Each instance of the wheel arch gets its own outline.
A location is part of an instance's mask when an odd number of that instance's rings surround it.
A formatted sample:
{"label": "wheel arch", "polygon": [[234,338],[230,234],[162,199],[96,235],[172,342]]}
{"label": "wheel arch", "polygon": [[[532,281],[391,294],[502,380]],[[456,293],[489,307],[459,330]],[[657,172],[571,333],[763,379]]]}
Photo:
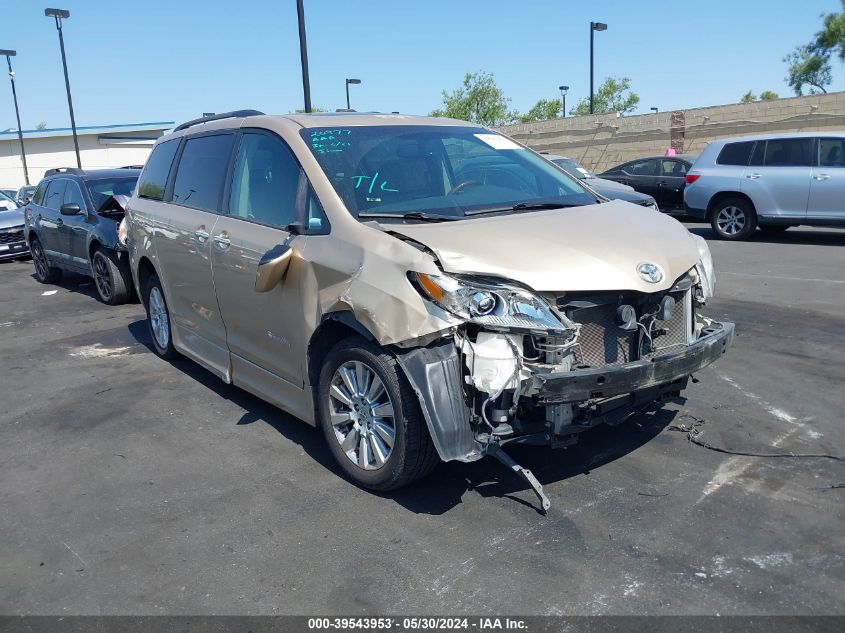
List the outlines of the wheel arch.
{"label": "wheel arch", "polygon": [[[353,336],[358,336],[370,341],[376,341],[376,337],[362,324],[358,320],[351,311],[344,310],[324,315],[320,324],[312,334],[307,349],[307,372],[312,391],[316,389],[323,361],[331,348],[343,339]],[[314,400],[316,406],[316,391]]]}
{"label": "wheel arch", "polygon": [[755,212],[756,214],[756,206],[751,198],[746,194],[739,191],[720,191],[713,196],[708,204],[706,218],[707,222],[711,220],[717,206],[721,202],[727,199],[734,198],[738,198],[747,201]]}
{"label": "wheel arch", "polygon": [[138,262],[137,271],[138,293],[141,297],[142,302],[146,302],[145,291],[147,280],[153,275],[157,275],[157,271],[151,260],[146,256],[142,256]]}

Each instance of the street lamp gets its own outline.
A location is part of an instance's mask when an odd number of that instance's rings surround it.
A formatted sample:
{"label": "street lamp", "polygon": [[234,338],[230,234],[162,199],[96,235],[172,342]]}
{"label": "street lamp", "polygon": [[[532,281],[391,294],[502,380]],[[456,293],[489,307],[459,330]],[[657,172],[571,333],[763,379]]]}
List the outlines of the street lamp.
{"label": "street lamp", "polygon": [[44,12],[46,17],[54,17],[59,36],[60,45],[66,88],[75,150],[78,168],[82,169],[76,128],[68,74],[62,27],[62,19],[67,19],[70,15],[69,11],[59,9],[47,8]]}
{"label": "street lamp", "polygon": [[307,48],[306,34],[304,12],[303,0],[297,0],[297,8],[300,49],[302,73],[304,100],[304,108],[306,113],[310,113],[312,110],[310,88],[310,83],[308,67]]}
{"label": "street lamp", "polygon": [[357,85],[361,84],[361,79],[356,79],[346,78],[345,81],[346,98],[347,110],[351,109],[350,103],[349,86],[350,84]]}
{"label": "street lamp", "polygon": [[8,68],[16,114],[17,124],[17,131],[20,144],[23,166],[25,181],[26,186],[30,184],[27,165],[19,113],[18,103],[16,95],[15,76],[10,60],[11,56],[16,56],[16,50],[0,50],[0,55],[5,55],[7,60]]}
{"label": "street lamp", "polygon": [[652,107],[649,109],[655,113],[658,113],[658,108],[656,107]]}
{"label": "street lamp", "polygon": [[566,114],[566,95],[569,89],[569,86],[561,85],[559,89],[561,95],[562,103],[562,117],[565,118]]}
{"label": "street lamp", "polygon": [[590,25],[590,114],[594,114],[594,32],[607,30],[607,24],[599,22],[591,22]]}

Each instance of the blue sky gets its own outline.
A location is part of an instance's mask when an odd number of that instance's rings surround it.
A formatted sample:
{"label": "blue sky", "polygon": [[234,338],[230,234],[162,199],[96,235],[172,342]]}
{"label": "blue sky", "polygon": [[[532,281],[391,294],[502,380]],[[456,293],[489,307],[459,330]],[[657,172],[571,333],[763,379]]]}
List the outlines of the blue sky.
{"label": "blue sky", "polygon": [[[631,77],[633,89],[641,96],[640,113],[654,106],[663,110],[735,102],[749,89],[757,93],[769,89],[789,97],[782,57],[820,28],[819,14],[842,9],[839,0],[745,0],[697,2],[664,1],[462,0],[411,2],[404,0],[305,0],[313,104],[331,109],[345,106],[344,77],[362,78],[363,85],[351,87],[353,109],[426,113],[440,105],[442,90],[458,87],[466,71],[491,71],[516,110],[526,111],[538,98],[557,98],[560,84],[569,84],[568,107],[589,91],[589,20],[607,22],[608,31],[596,34],[596,83],[608,75]],[[90,125],[189,119],[208,111],[254,108],[270,113],[284,113],[302,106],[295,0],[172,0],[112,1],[100,0],[54,0],[72,13],[64,28],[77,125]],[[69,125],[57,34],[52,20],[42,14],[48,0],[5,1],[0,48],[18,49],[14,62],[24,130],[44,121],[53,128]],[[8,80],[0,79],[0,129],[16,125]],[[835,60],[833,90],[845,90],[845,69]]]}

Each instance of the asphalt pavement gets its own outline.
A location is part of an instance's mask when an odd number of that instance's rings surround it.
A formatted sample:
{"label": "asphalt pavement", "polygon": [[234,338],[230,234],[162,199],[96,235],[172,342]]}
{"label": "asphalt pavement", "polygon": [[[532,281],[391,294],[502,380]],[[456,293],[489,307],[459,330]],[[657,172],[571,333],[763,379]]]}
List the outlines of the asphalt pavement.
{"label": "asphalt pavement", "polygon": [[[92,282],[76,275],[53,287],[35,281],[31,261],[0,264],[0,614],[716,614],[845,614],[845,462],[819,457],[751,457],[726,454],[691,444],[684,433],[669,427],[700,423],[701,439],[714,447],[744,452],[844,455],[845,352],[845,230],[792,229],[782,235],[739,244],[710,241],[718,271],[717,295],[706,312],[737,324],[735,346],[686,390],[687,402],[639,415],[619,427],[592,430],[569,450],[512,449],[514,457],[538,476],[553,505],[546,517],[537,512],[533,493],[495,461],[442,464],[428,479],[394,494],[374,495],[342,479],[319,431],[238,389],[226,385],[190,361],[165,362],[153,354],[140,304],[109,308],[96,300]],[[711,240],[710,228],[691,223],[690,229]]]}

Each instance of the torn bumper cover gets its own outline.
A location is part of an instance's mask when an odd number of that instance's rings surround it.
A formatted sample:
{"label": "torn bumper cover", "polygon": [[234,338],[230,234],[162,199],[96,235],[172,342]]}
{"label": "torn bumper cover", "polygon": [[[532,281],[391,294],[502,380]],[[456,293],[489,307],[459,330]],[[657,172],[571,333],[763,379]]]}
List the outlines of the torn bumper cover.
{"label": "torn bumper cover", "polygon": [[[523,383],[523,389],[533,394],[541,405],[604,401],[615,396],[640,392],[644,396],[650,397],[659,393],[659,387],[680,381],[718,359],[729,348],[734,336],[734,323],[713,323],[704,329],[697,340],[683,349],[652,358],[607,367],[564,371],[534,371]],[[475,461],[485,455],[490,447],[479,441],[473,425],[473,415],[462,387],[461,361],[454,343],[447,338],[425,347],[397,352],[397,359],[417,395],[435,447],[443,460]]]}
{"label": "torn bumper cover", "polygon": [[614,366],[562,372],[535,373],[533,377],[540,382],[538,393],[540,401],[549,404],[578,402],[630,393],[671,382],[694,373],[718,359],[729,348],[734,336],[734,323],[714,323],[701,334],[695,342],[679,351],[644,360],[635,361]]}

